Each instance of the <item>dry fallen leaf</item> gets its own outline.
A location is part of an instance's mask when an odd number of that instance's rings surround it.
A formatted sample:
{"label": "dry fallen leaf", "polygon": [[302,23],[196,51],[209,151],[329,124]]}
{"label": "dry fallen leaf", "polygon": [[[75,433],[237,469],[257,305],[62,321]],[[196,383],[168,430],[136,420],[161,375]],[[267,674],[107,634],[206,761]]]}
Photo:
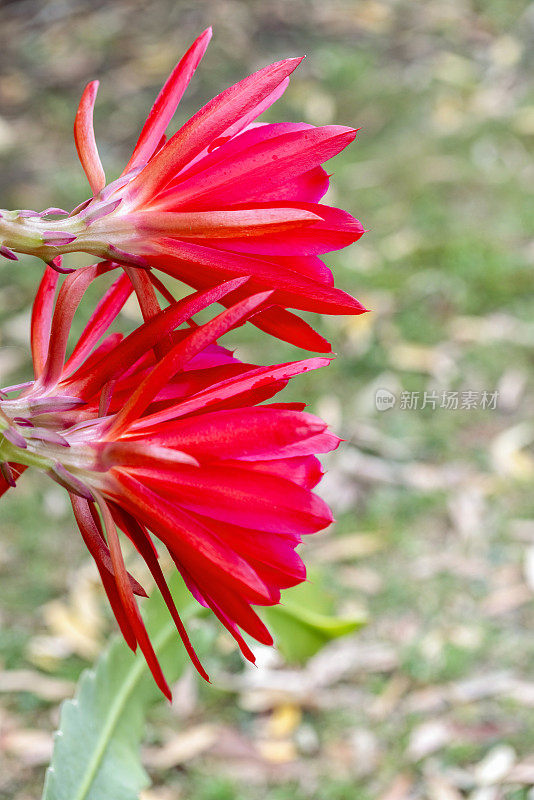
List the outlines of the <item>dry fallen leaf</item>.
{"label": "dry fallen leaf", "polygon": [[512,783],[517,783],[522,784],[528,787],[534,787],[534,758],[531,757],[516,764],[510,771],[507,776],[507,782]]}
{"label": "dry fallen leaf", "polygon": [[266,731],[267,736],[271,739],[282,739],[291,736],[295,731],[302,719],[302,711],[298,705],[290,703],[286,703],[274,709],[267,722]]}
{"label": "dry fallen leaf", "polygon": [[180,800],[182,793],[175,786],[174,788],[161,786],[162,787],[153,788],[141,791],[139,796],[139,800]]}
{"label": "dry fallen leaf", "polygon": [[59,701],[73,695],[75,685],[73,682],[47,676],[35,671],[29,670],[7,670],[5,671],[0,671],[0,692],[8,693],[25,691],[49,701]]}
{"label": "dry fallen leaf", "polygon": [[157,748],[144,748],[144,761],[151,769],[168,769],[182,763],[189,761],[207,751],[217,739],[220,733],[219,727],[212,724],[201,724],[190,728],[181,733],[172,736],[166,744]]}
{"label": "dry fallen leaf", "polygon": [[410,797],[412,788],[414,784],[413,778],[406,774],[401,774],[396,777],[388,788],[383,794],[379,796],[379,800],[406,800]]}
{"label": "dry fallen leaf", "polygon": [[529,588],[534,592],[534,546],[529,546],[525,551],[523,568],[524,576],[526,582]]}
{"label": "dry fallen leaf", "polygon": [[315,546],[311,545],[309,549],[311,557],[318,563],[336,563],[342,561],[349,561],[371,555],[382,549],[385,543],[382,538],[372,533],[356,533],[352,534],[345,534],[330,539]]}
{"label": "dry fallen leaf", "polygon": [[458,789],[442,776],[437,774],[427,776],[425,782],[428,800],[462,800],[463,796],[458,790]]}
{"label": "dry fallen leaf", "polygon": [[52,754],[53,746],[53,741],[52,734],[44,731],[23,729],[8,730],[2,734],[0,748],[11,755],[14,755],[24,763],[31,766],[45,764],[49,762]]}
{"label": "dry fallen leaf", "polygon": [[369,710],[369,714],[373,719],[380,720],[387,718],[393,712],[408,689],[410,685],[410,681],[405,675],[399,674],[395,674],[389,681],[382,692],[372,704]]}
{"label": "dry fallen leaf", "polygon": [[509,745],[505,744],[500,744],[490,749],[481,761],[474,767],[473,774],[478,785],[483,786],[490,786],[503,781],[511,770],[515,763],[517,758],[515,750]]}
{"label": "dry fallen leaf", "polygon": [[534,440],[534,426],[529,423],[522,422],[507,429],[498,434],[490,444],[490,452],[495,470],[501,475],[508,476],[521,480],[530,480],[534,475],[534,458],[526,449]]}
{"label": "dry fallen leaf", "polygon": [[497,617],[510,612],[531,601],[532,597],[531,589],[523,583],[505,586],[497,589],[485,598],[481,605],[483,612],[489,616]]}
{"label": "dry fallen leaf", "polygon": [[455,740],[455,731],[450,721],[444,718],[423,722],[412,730],[409,741],[406,753],[407,758],[413,761],[417,761],[431,754],[440,750],[451,743]]}
{"label": "dry fallen leaf", "polygon": [[256,742],[256,746],[261,757],[267,762],[275,764],[283,764],[295,761],[298,755],[295,743],[292,740],[286,739],[280,740],[260,740]]}

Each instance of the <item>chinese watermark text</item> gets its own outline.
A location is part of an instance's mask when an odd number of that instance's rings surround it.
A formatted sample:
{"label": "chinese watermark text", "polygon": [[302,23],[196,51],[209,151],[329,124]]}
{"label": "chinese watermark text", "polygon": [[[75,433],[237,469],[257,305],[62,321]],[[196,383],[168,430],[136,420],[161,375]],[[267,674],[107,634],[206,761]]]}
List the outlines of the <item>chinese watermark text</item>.
{"label": "chinese watermark text", "polygon": [[398,405],[399,410],[406,410],[411,411],[429,409],[433,411],[439,409],[450,410],[493,410],[497,409],[499,390],[490,391],[486,390],[480,391],[469,390],[461,391],[401,391],[399,397],[387,389],[378,389],[375,393],[375,405],[377,410],[385,411]]}

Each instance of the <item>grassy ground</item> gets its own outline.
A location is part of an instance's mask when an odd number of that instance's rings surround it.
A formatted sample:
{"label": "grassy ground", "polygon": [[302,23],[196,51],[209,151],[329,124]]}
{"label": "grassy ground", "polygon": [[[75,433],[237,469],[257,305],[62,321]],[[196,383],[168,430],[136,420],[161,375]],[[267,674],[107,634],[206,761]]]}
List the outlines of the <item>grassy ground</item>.
{"label": "grassy ground", "polygon": [[[356,144],[334,161],[331,200],[358,215],[369,231],[357,245],[332,258],[337,284],[358,296],[374,313],[354,319],[316,319],[341,356],[326,373],[303,377],[289,392],[326,417],[347,442],[331,459],[323,490],[339,520],[330,532],[305,546],[309,562],[321,565],[343,611],[365,610],[371,620],[365,631],[328,649],[300,672],[263,656],[260,670],[242,670],[228,651],[224,673],[210,690],[184,678],[174,710],[159,708],[151,725],[145,759],[156,783],[145,800],[321,799],[531,800],[534,782],[534,647],[532,643],[534,562],[532,319],[533,215],[531,146],[534,133],[534,90],[531,79],[534,8],[519,0],[386,2],[382,0],[223,2],[35,2],[24,0],[0,8],[0,206],[12,207],[74,206],[85,197],[84,179],[76,165],[70,132],[76,101],[87,79],[102,78],[96,121],[102,156],[111,176],[119,172],[157,87],[189,40],[208,23],[215,26],[215,40],[181,110],[180,120],[220,89],[269,61],[305,52],[308,57],[269,118],[361,126]],[[0,799],[37,797],[60,699],[111,630],[61,491],[30,477],[2,501],[0,549]],[[28,308],[41,267],[31,260],[0,266],[0,383],[25,373]],[[291,351],[241,330],[239,352],[268,360],[289,358]],[[442,392],[477,393],[477,408],[441,409]],[[397,402],[388,412],[375,409],[376,389],[391,391]],[[418,409],[402,408],[401,392],[418,393]],[[483,392],[498,392],[496,408],[480,408]]]}

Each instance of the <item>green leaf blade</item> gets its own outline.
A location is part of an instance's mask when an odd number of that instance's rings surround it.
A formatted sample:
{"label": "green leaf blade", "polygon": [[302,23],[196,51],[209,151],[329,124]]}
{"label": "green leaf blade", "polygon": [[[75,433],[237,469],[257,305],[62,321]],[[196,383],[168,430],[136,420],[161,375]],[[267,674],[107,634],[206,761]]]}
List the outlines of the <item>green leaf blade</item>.
{"label": "green leaf blade", "polygon": [[283,592],[280,605],[263,609],[263,615],[275,638],[277,647],[289,663],[303,663],[310,658],[331,640],[347,635],[358,630],[366,624],[366,618],[356,616],[340,617],[333,614],[333,599],[317,580],[305,583]]}
{"label": "green leaf blade", "polygon": [[[148,776],[140,762],[139,753],[147,708],[161,697],[141,653],[133,654],[121,639],[115,639],[101,657],[95,668],[84,672],[79,682],[76,696],[62,705],[59,729],[55,736],[53,757],[46,774],[42,800],[101,800],[106,797],[115,800],[137,800],[141,790],[150,784]],[[155,593],[145,606],[147,626],[156,652],[170,681],[175,681],[189,660],[178,639],[178,635],[160,597]],[[187,603],[184,619],[196,612],[197,605],[191,605],[184,586],[173,592],[179,609]]]}

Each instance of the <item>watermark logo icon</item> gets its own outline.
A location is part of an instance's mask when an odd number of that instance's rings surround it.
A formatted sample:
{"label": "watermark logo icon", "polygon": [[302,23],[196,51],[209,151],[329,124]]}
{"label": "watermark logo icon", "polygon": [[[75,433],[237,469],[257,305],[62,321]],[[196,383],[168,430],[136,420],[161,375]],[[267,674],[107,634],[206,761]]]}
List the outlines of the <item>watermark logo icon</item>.
{"label": "watermark logo icon", "polygon": [[381,388],[376,390],[375,397],[375,406],[378,411],[385,411],[390,409],[394,407],[396,402],[396,396],[390,391],[386,389]]}

